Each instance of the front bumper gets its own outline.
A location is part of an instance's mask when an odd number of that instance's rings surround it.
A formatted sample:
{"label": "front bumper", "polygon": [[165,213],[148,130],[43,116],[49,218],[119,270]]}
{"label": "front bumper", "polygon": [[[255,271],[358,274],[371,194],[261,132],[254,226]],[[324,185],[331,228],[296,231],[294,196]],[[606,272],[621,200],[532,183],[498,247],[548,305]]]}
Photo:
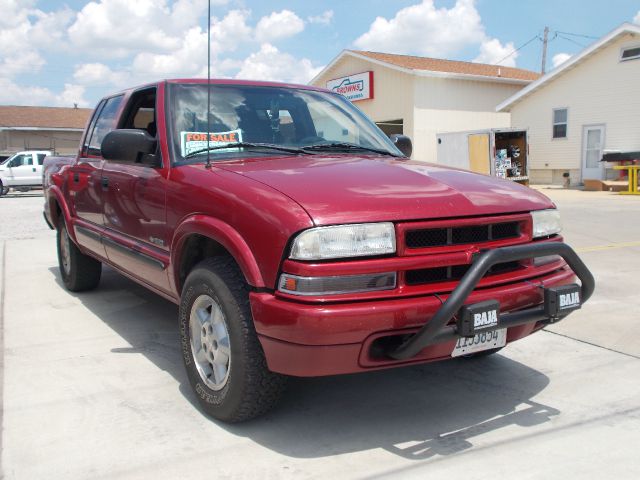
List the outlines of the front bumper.
{"label": "front bumper", "polygon": [[[494,249],[479,254],[468,272],[451,294],[330,304],[310,304],[281,299],[269,293],[255,292],[251,294],[251,305],[256,329],[264,349],[269,368],[273,371],[296,376],[316,376],[355,372],[404,364],[449,358],[459,336],[450,320],[461,305],[493,300],[498,301],[505,318],[514,320],[507,327],[507,343],[519,339],[542,327],[551,321],[540,312],[543,301],[543,288],[572,284],[577,273],[582,282],[582,298],[585,302],[593,291],[593,277],[571,248],[559,241],[542,244],[532,244]],[[492,264],[511,258],[530,258],[557,254],[564,258],[569,265],[540,277],[488,288],[475,288],[479,280]],[[403,339],[403,343],[389,342],[389,347],[380,352],[379,340],[384,338]]]}

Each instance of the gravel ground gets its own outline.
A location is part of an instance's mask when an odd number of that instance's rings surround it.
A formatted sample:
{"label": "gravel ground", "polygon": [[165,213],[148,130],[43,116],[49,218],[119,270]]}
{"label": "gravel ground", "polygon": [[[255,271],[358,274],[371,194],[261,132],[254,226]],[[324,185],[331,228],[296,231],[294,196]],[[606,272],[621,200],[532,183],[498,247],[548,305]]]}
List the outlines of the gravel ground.
{"label": "gravel ground", "polygon": [[12,192],[5,196],[0,197],[0,240],[19,239],[28,239],[37,238],[52,232],[48,227],[42,216],[43,208],[43,196],[41,190],[35,190],[26,193],[16,192]]}

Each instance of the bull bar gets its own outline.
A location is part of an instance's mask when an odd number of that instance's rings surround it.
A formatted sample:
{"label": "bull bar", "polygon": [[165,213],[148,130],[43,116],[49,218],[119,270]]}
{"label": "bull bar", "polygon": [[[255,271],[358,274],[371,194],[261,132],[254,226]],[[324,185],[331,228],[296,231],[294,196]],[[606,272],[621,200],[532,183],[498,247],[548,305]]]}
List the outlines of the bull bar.
{"label": "bull bar", "polygon": [[[585,302],[593,293],[595,286],[594,278],[586,266],[571,247],[562,242],[546,242],[542,243],[502,247],[477,253],[469,269],[434,316],[419,331],[407,338],[399,345],[386,352],[387,356],[397,360],[405,360],[416,355],[427,346],[447,341],[461,337],[456,325],[447,325],[457,313],[482,278],[494,264],[517,261],[538,257],[557,255],[563,258],[580,280],[581,303]],[[500,315],[499,328],[507,328],[534,322],[555,323],[569,314],[554,316],[548,314],[543,305],[536,307]]]}

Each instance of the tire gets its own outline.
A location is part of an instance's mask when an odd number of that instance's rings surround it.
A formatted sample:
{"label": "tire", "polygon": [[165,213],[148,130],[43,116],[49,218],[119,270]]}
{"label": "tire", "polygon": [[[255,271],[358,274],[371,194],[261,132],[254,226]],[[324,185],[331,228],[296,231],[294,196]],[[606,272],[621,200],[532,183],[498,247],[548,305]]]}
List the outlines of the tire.
{"label": "tire", "polygon": [[256,333],[249,304],[249,288],[235,261],[229,257],[213,257],[200,262],[189,274],[184,284],[179,312],[179,319],[183,359],[189,380],[201,406],[207,414],[221,421],[232,423],[249,420],[265,413],[276,405],[285,389],[286,377],[268,370],[264,354]]}
{"label": "tire", "polygon": [[100,281],[102,266],[101,262],[89,256],[82,253],[73,241],[69,237],[64,219],[60,217],[57,230],[57,249],[59,266],[63,282],[66,288],[71,291],[76,292],[84,291],[94,289]]}
{"label": "tire", "polygon": [[10,187],[7,187],[3,185],[2,181],[0,181],[0,196],[2,196],[6,195],[10,191]]}

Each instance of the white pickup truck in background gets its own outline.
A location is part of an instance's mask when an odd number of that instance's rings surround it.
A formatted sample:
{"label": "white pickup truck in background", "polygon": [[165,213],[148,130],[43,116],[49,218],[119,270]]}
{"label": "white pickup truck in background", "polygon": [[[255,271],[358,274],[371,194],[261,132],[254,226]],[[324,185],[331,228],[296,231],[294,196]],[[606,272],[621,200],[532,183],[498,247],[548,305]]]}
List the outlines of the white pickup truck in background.
{"label": "white pickup truck in background", "polygon": [[14,188],[27,190],[31,187],[38,187],[42,185],[42,167],[45,156],[52,155],[52,151],[40,150],[35,151],[26,151],[18,152],[4,161],[0,165],[0,195],[4,195],[9,192],[9,188]]}

